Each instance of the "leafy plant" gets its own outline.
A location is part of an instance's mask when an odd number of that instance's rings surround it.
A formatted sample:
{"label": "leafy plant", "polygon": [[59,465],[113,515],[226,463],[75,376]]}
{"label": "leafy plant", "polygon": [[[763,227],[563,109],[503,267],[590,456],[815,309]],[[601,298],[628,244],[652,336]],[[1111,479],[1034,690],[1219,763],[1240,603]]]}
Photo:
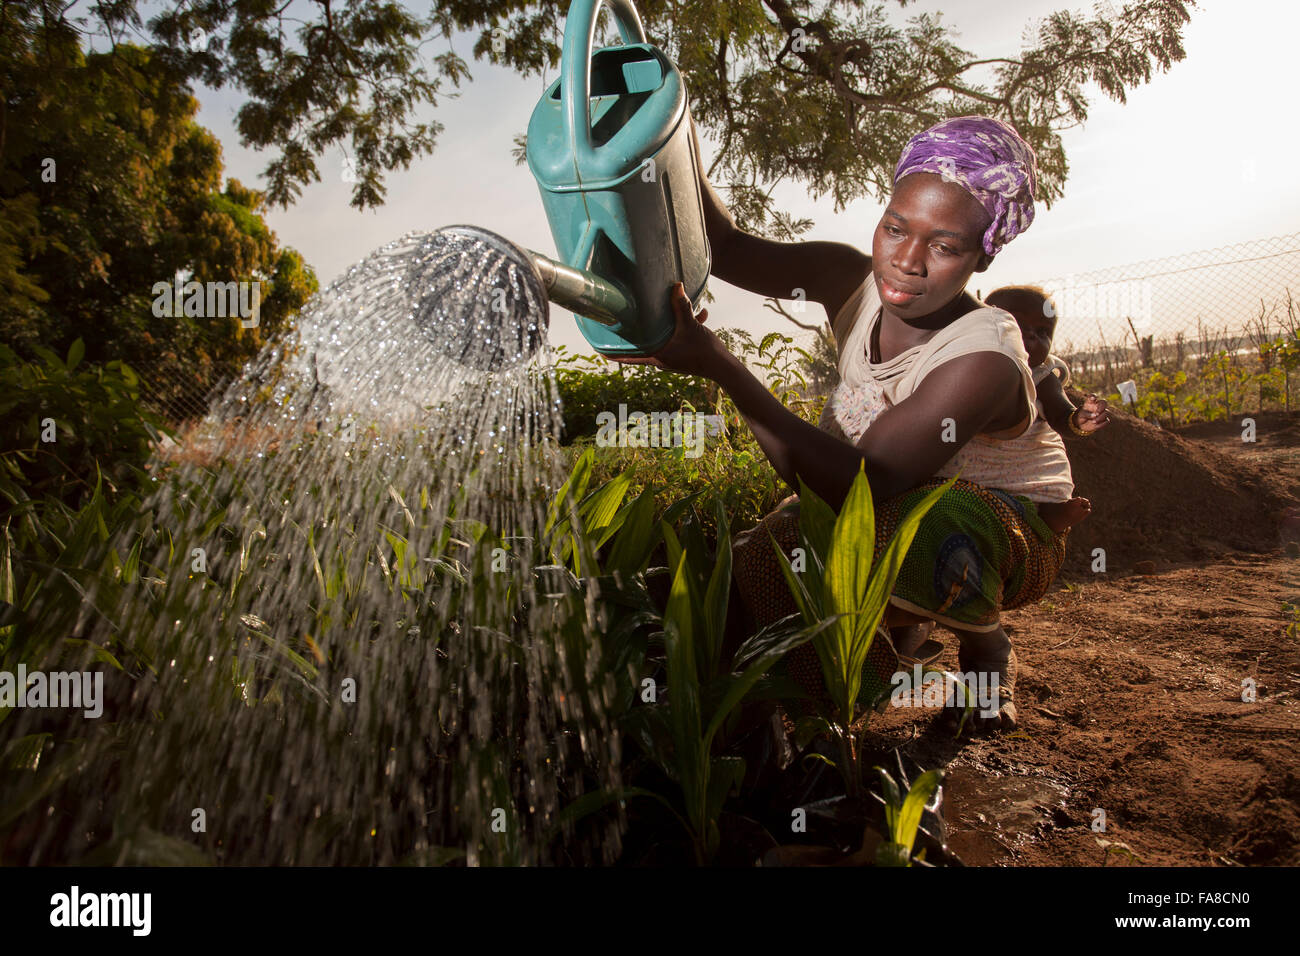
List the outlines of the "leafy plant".
{"label": "leafy plant", "polygon": [[[583,544],[589,544],[592,549],[600,549],[619,529],[629,513],[620,509],[631,483],[629,476],[619,474],[588,495],[586,491],[593,472],[594,454],[589,447],[577,459],[570,474],[549,506],[543,533],[543,548],[556,563],[570,565],[574,575],[590,574],[592,567],[584,567]],[[586,555],[586,564],[591,565],[591,555]]]}
{"label": "leafy plant", "polygon": [[1170,374],[1157,370],[1147,372],[1144,380],[1140,378],[1137,383],[1138,389],[1137,414],[1144,418],[1164,419],[1172,429],[1181,424],[1185,415],[1183,390],[1187,382],[1187,371],[1180,371]]}
{"label": "leafy plant", "polygon": [[1282,607],[1283,613],[1290,616],[1286,625],[1285,630],[1286,635],[1293,639],[1300,638],[1300,601],[1284,601]]}
{"label": "leafy plant", "polygon": [[[597,485],[626,474],[633,494],[652,488],[659,508],[668,509],[682,488],[703,488],[705,501],[720,500],[734,525],[751,526],[776,507],[788,493],[728,396],[706,380],[681,376],[663,376],[646,367],[609,366],[604,360],[566,354],[562,351],[555,378],[563,405],[565,441],[574,443],[580,457],[589,446],[596,449],[591,481]],[[791,338],[772,332],[758,342],[744,332],[722,329],[719,334],[733,351],[765,377],[774,395],[807,420],[815,420],[826,398],[804,374],[816,357],[793,345]],[[621,441],[615,448],[592,445],[598,433],[597,416],[603,412],[617,414],[621,403],[629,412],[714,416],[720,430],[710,431],[699,446],[642,447]],[[701,519],[707,535],[717,538],[712,508],[704,508]]]}
{"label": "leafy plant", "polygon": [[874,505],[862,465],[838,516],[806,486],[800,486],[800,532],[807,558],[806,571],[796,572],[788,555],[773,541],[779,563],[806,625],[829,621],[833,623],[815,641],[831,710],[825,715],[840,745],[840,769],[851,797],[860,794],[862,784],[857,752],[850,730],[862,688],[863,670],[871,645],[882,623],[890,595],[905,556],[924,515],[953,484],[954,478],[930,492],[903,520],[877,559],[875,553],[876,535]]}
{"label": "leafy plant", "polygon": [[[651,637],[662,641],[667,685],[624,712],[622,724],[652,762],[677,788],[671,795],[633,785],[583,797],[565,810],[567,824],[609,803],[633,797],[651,798],[664,807],[689,838],[696,862],[704,865],[716,856],[720,840],[718,820],[727,799],[745,778],[745,759],[719,752],[718,742],[726,736],[726,726],[762,678],[780,658],[824,629],[827,621],[803,627],[793,618],[778,622],[742,642],[727,661],[723,659],[731,578],[730,537],[725,513],[719,505],[716,515],[720,534],[715,553],[711,554],[695,520],[682,521],[680,536],[667,519],[659,521],[659,532],[665,545],[671,576],[667,602],[662,617],[647,608],[643,599],[638,623],[657,622],[662,628]],[[644,554],[649,537],[643,511],[628,517],[615,541],[608,561],[617,565],[621,553]],[[687,512],[691,503],[687,499],[670,508],[666,517]],[[645,492],[632,506],[642,510],[653,499]]]}
{"label": "leafy plant", "polygon": [[651,367],[622,365],[597,356],[569,353],[566,347],[557,345],[554,369],[556,385],[562,408],[562,436],[566,443],[593,437],[597,432],[599,415],[603,412],[617,413],[621,403],[632,412],[673,411],[683,408],[712,408],[718,389],[706,379],[687,376],[666,376]]}
{"label": "leafy plant", "polygon": [[84,343],[78,338],[63,359],[43,346],[34,346],[40,361],[24,361],[5,345],[0,345],[0,469],[0,491],[13,517],[30,514],[34,502],[61,503],[74,511],[94,493],[94,475],[101,475],[103,493],[111,497],[122,487],[133,489],[140,485],[152,445],[162,435],[163,424],[140,405],[138,378],[130,368],[117,360],[102,366],[83,365]]}
{"label": "leafy plant", "polygon": [[[1274,372],[1271,397],[1278,398],[1276,382],[1281,381],[1281,397],[1284,411],[1290,412],[1290,376],[1300,365],[1300,336],[1294,333],[1262,344],[1260,348],[1261,359],[1267,366],[1277,363],[1267,371]],[[1261,409],[1265,398],[1261,392]]]}
{"label": "leafy plant", "polygon": [[939,789],[943,774],[941,770],[925,771],[904,794],[896,780],[882,767],[876,767],[884,793],[887,835],[889,839],[877,848],[877,864],[889,866],[910,866],[916,837],[920,827],[923,812]]}

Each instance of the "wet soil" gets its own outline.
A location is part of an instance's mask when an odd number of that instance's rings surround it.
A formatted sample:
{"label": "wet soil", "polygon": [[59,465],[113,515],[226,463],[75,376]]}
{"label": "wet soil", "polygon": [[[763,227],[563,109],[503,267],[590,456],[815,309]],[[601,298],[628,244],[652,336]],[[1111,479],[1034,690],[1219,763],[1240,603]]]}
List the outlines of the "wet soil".
{"label": "wet soil", "polygon": [[[1229,557],[1204,566],[1187,565],[1152,574],[1071,583],[1032,606],[1004,615],[1021,664],[1016,696],[1021,726],[1014,732],[958,740],[938,727],[933,711],[893,709],[870,722],[867,744],[882,757],[897,746],[911,763],[948,767],[944,805],[950,848],[969,865],[1300,865],[1300,638],[1286,630],[1294,615],[1283,610],[1284,601],[1300,602],[1300,558],[1280,553]],[[942,664],[956,669],[956,643],[950,639]]]}
{"label": "wet soil", "polygon": [[[1003,615],[1021,664],[1016,696],[1021,726],[1013,733],[956,740],[927,711],[896,709],[872,718],[867,743],[883,761],[894,748],[921,767],[947,766],[944,808],[950,849],[970,865],[1300,865],[1300,612],[1286,608],[1300,597],[1300,414],[1253,414],[1253,433],[1238,419],[1165,430],[1118,411],[1111,426],[1092,439],[1067,442],[1078,492],[1092,500],[1093,513],[1070,534],[1066,564],[1053,592],[1036,604]],[[935,634],[949,643],[940,664],[956,670],[956,642],[940,630]],[[1105,573],[1094,573],[1096,547],[1105,551]]]}

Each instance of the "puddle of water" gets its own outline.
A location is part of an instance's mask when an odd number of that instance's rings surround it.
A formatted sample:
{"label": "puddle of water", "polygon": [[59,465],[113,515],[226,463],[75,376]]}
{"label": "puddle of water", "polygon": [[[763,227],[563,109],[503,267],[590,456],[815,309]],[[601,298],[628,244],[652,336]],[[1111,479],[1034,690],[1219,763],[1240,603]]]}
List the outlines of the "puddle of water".
{"label": "puddle of water", "polygon": [[1008,862],[1016,847],[1041,836],[1041,826],[1050,823],[1053,811],[1065,808],[1068,788],[1054,781],[1040,777],[991,775],[986,772],[962,767],[950,768],[944,779],[944,811],[948,828],[949,846],[967,865],[986,865]]}

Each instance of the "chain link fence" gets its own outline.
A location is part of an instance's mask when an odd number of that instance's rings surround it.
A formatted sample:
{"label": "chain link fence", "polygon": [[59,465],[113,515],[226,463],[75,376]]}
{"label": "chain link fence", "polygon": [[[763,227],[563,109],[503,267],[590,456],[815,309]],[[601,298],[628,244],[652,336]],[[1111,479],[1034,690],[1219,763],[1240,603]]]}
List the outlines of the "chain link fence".
{"label": "chain link fence", "polygon": [[141,401],[171,425],[178,428],[199,421],[206,416],[211,400],[219,394],[225,380],[208,387],[200,375],[188,376],[178,371],[173,364],[153,361],[143,358],[135,358],[131,364],[139,379]]}
{"label": "chain link fence", "polygon": [[1119,373],[1130,379],[1141,368],[1182,370],[1220,352],[1245,358],[1282,337],[1294,338],[1300,326],[1300,293],[1300,233],[1044,280],[1037,283],[1054,298],[1057,316],[1055,350],[1081,379],[1115,382]]}
{"label": "chain link fence", "polygon": [[[1232,416],[1236,411],[1291,410],[1300,364],[1300,237],[1298,233],[1032,282],[1053,297],[1057,319],[1053,352],[1067,362],[1078,387],[1105,393],[1119,400],[1119,384],[1132,382],[1138,397],[1130,404],[1142,415],[1165,424]],[[824,353],[820,333],[791,326],[783,332],[808,352]]]}

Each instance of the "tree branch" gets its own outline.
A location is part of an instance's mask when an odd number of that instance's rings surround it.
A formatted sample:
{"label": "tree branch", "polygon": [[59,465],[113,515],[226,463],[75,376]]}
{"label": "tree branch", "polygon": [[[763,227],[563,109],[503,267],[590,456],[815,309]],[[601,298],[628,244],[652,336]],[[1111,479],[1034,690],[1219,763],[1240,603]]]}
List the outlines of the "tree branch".
{"label": "tree branch", "polygon": [[769,296],[763,303],[764,307],[769,309],[777,313],[793,324],[804,330],[817,333],[820,333],[822,329],[822,323],[813,324],[809,324],[802,322],[786,311],[778,299]]}

